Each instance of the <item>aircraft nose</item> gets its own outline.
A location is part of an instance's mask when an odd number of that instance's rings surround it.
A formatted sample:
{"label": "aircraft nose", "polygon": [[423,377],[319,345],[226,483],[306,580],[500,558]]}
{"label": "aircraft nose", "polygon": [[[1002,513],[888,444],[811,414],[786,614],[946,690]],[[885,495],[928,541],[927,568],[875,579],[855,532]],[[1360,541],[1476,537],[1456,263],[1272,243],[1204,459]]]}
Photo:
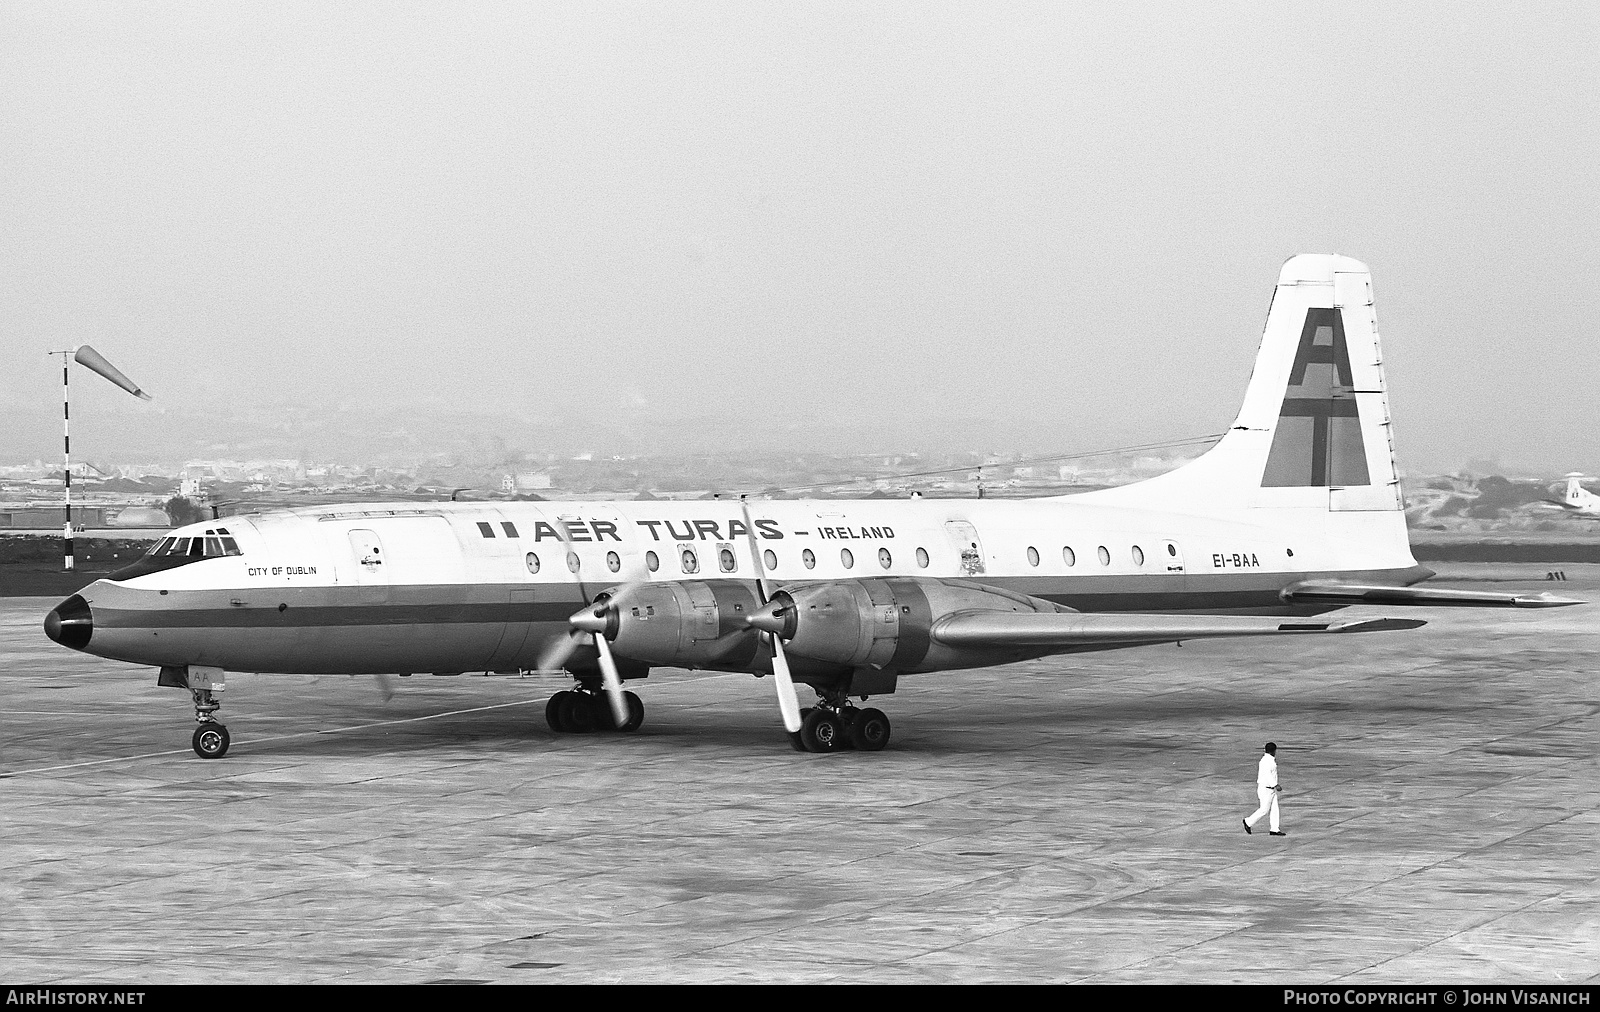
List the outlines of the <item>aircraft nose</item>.
{"label": "aircraft nose", "polygon": [[92,611],[83,596],[74,594],[47,614],[44,623],[45,634],[53,641],[77,650],[85,649],[90,640],[93,630]]}

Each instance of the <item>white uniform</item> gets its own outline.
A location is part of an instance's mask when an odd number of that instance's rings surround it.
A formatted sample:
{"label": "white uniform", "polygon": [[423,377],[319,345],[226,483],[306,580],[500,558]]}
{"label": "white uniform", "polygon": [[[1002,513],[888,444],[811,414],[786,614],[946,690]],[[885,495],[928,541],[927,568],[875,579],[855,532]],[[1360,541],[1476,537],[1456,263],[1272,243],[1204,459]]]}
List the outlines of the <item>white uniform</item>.
{"label": "white uniform", "polygon": [[1257,811],[1245,820],[1246,825],[1252,827],[1264,816],[1270,815],[1269,825],[1272,832],[1278,832],[1280,827],[1278,796],[1279,785],[1277,765],[1273,754],[1263,754],[1258,767],[1257,789],[1260,806]]}

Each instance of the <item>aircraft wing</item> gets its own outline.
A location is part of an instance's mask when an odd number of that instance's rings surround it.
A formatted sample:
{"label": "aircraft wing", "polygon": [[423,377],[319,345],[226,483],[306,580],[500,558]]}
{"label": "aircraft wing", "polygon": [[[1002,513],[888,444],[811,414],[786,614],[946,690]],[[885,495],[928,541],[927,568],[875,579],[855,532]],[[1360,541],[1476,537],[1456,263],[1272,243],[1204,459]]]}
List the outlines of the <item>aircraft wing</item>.
{"label": "aircraft wing", "polygon": [[1217,637],[1344,632],[1364,632],[1415,628],[1426,623],[1420,620],[1376,618],[1299,618],[1121,613],[1033,613],[976,611],[953,615],[936,623],[931,632],[934,639],[952,647],[1017,647],[1147,643]]}
{"label": "aircraft wing", "polygon": [[1561,597],[1545,592],[1534,594],[1514,594],[1425,587],[1405,587],[1328,581],[1324,582],[1309,581],[1291,585],[1282,592],[1283,599],[1293,603],[1352,605],[1357,604],[1443,606],[1557,607],[1586,603],[1579,600]]}

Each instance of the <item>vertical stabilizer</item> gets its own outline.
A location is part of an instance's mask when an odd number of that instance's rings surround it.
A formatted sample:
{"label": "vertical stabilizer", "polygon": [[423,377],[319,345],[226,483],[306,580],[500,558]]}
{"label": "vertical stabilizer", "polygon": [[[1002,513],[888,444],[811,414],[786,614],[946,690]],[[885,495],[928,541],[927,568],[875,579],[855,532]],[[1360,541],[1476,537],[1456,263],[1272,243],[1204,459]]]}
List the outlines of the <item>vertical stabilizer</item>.
{"label": "vertical stabilizer", "polygon": [[1585,505],[1584,500],[1587,494],[1581,484],[1584,475],[1580,472],[1572,472],[1565,475],[1567,483],[1565,497],[1566,504],[1575,508],[1581,508]]}
{"label": "vertical stabilizer", "polygon": [[1285,262],[1273,296],[1256,362],[1239,415],[1221,441],[1198,459],[1166,475],[1091,496],[1155,508],[1206,510],[1237,507],[1319,509],[1331,512],[1402,511],[1403,504],[1394,457],[1392,433],[1369,272],[1363,263],[1343,256],[1305,254]]}

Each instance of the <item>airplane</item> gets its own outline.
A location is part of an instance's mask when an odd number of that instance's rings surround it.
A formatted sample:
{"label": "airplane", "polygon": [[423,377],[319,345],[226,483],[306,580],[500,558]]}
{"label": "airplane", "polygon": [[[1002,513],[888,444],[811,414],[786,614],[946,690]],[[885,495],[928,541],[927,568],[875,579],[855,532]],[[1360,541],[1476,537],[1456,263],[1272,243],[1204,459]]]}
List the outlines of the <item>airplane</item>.
{"label": "airplane", "polygon": [[[310,506],[219,518],[174,529],[131,566],[85,587],[48,612],[44,630],[53,641],[94,655],[159,668],[158,684],[189,690],[197,716],[191,746],[202,759],[223,758],[231,739],[217,715],[228,671],[289,674],[566,673],[574,684],[548,699],[545,720],[558,733],[637,730],[645,716],[641,698],[625,686],[662,667],[742,672],[773,679],[783,728],[795,749],[814,753],[885,748],[893,731],[886,713],[854,704],[898,691],[902,676],[922,677],[1043,657],[1224,636],[1303,636],[1415,628],[1422,620],[1337,614],[1346,605],[1548,607],[1583,603],[1554,595],[1495,593],[1419,586],[1434,573],[1416,562],[1409,547],[1368,268],[1350,257],[1296,255],[1282,267],[1241,411],[1219,443],[1175,471],[1119,488],[1024,500],[978,499],[393,503]],[[796,682],[816,691],[816,703],[799,708]]]}
{"label": "airplane", "polygon": [[1583,488],[1581,484],[1584,476],[1581,472],[1572,472],[1565,475],[1566,487],[1564,498],[1560,500],[1543,500],[1547,506],[1558,508],[1579,519],[1600,520],[1600,497]]}

